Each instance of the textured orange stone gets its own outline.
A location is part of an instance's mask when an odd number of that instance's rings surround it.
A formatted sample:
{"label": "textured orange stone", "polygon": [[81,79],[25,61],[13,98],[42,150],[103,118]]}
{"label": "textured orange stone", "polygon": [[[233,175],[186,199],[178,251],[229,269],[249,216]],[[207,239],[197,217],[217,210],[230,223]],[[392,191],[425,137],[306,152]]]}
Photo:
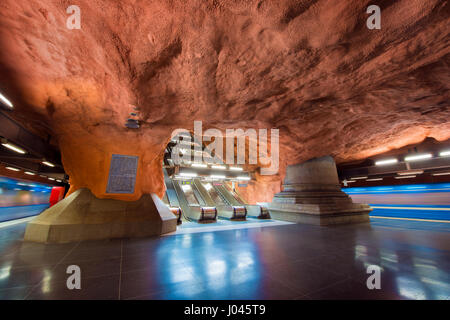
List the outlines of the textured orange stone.
{"label": "textured orange stone", "polygon": [[[450,138],[449,77],[450,49],[450,2],[435,0],[381,1],[382,17],[381,30],[367,30],[366,25],[368,0],[331,1],[327,0],[244,1],[206,0],[153,1],[77,0],[81,10],[81,30],[67,30],[66,1],[27,1],[3,0],[0,4],[0,69],[2,89],[16,104],[15,116],[31,123],[39,133],[48,132],[55,138],[62,152],[64,166],[71,179],[71,191],[87,186],[99,198],[112,198],[132,201],[140,198],[141,194],[154,192],[161,196],[164,188],[161,166],[163,151],[173,129],[184,128],[193,130],[193,120],[202,120],[205,128],[280,128],[281,167],[330,154],[339,162],[363,158],[433,137],[441,141]],[[105,195],[110,156],[114,153],[140,156],[135,195]],[[271,200],[272,194],[279,191],[283,171],[278,177],[259,177],[244,191],[251,202]],[[124,124],[134,105],[140,109],[141,129],[127,130]]]}

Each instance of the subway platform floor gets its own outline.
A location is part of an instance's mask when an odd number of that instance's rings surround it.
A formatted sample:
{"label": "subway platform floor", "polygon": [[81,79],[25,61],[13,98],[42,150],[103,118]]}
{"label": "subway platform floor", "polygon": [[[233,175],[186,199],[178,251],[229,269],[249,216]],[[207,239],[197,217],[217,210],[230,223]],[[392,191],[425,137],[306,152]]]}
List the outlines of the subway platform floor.
{"label": "subway platform floor", "polygon": [[[46,245],[22,241],[26,222],[0,227],[0,299],[450,299],[450,224],[382,219],[371,219],[371,224],[364,224],[330,227],[292,224],[179,234],[168,236],[143,239],[123,239]],[[66,271],[69,265],[78,265],[81,270],[81,290],[68,290],[66,282],[69,275]],[[368,290],[366,283],[368,277],[367,268],[370,264],[381,267],[381,289]]]}

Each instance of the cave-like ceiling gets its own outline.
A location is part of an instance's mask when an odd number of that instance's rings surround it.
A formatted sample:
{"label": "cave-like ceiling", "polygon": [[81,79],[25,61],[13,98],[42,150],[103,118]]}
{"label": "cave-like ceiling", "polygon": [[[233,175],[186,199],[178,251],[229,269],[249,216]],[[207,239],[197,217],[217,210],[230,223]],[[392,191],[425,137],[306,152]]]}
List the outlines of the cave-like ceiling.
{"label": "cave-like ceiling", "polygon": [[[123,0],[31,1],[3,0],[0,4],[0,43],[1,89],[16,101],[15,117],[25,121],[37,131],[46,130],[53,135],[62,152],[64,166],[71,177],[72,185],[90,187],[98,195],[102,193],[89,183],[102,175],[105,155],[116,152],[139,154],[149,175],[137,184],[143,192],[161,192],[163,179],[159,172],[162,154],[173,128],[192,129],[194,120],[202,120],[204,128],[279,128],[282,166],[329,154],[339,162],[360,159],[432,137],[441,141],[450,138],[449,75],[450,51],[450,3],[442,0],[363,1],[359,0],[244,1],[208,0],[165,1]],[[368,30],[366,7],[377,3],[381,8],[381,29]],[[65,11],[73,3],[81,8],[81,30],[69,30],[66,25],[69,14]],[[124,124],[135,106],[139,110],[140,129],[126,129]]]}

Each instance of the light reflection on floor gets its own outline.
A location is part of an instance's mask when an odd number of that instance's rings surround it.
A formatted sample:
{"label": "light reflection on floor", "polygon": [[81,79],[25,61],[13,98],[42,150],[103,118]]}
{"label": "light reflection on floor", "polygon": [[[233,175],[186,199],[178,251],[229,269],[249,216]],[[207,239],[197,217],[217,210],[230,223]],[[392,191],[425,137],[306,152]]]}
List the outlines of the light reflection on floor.
{"label": "light reflection on floor", "polygon": [[[450,293],[450,229],[438,224],[424,224],[408,221],[377,220],[367,224],[327,227],[293,224],[268,227],[258,227],[211,232],[189,233],[157,238],[84,242],[59,245],[47,245],[21,242],[26,224],[19,224],[0,229],[0,299],[226,299],[449,299]],[[79,265],[82,271],[82,290],[68,290],[66,286],[66,267],[73,264]],[[366,285],[368,266],[377,265],[381,268],[381,290],[369,290]]]}

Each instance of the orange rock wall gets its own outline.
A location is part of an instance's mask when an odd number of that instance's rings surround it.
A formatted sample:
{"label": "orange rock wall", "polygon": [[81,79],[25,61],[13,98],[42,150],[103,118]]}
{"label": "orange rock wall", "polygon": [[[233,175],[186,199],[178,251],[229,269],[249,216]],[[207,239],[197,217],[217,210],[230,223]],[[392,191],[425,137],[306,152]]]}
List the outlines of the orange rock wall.
{"label": "orange rock wall", "polygon": [[[377,1],[382,10],[382,30],[367,30],[366,25],[368,0],[337,1],[333,0],[234,1],[216,0],[149,0],[77,0],[81,10],[81,30],[67,30],[66,25],[68,1],[46,0],[2,0],[0,4],[0,89],[16,103],[15,115],[55,138],[62,152],[64,166],[71,179],[71,191],[87,186],[96,196],[136,201],[142,193],[154,192],[161,196],[164,188],[161,166],[162,152],[174,128],[192,129],[194,120],[204,120],[204,128],[280,128],[282,166],[329,154],[339,162],[363,158],[432,137],[442,141],[450,138],[449,78],[450,48],[450,3],[439,0]],[[138,155],[140,159],[135,195],[105,195],[111,153]],[[279,176],[259,178],[246,191],[251,202],[271,200],[271,194],[278,191],[283,173]],[[141,128],[135,131],[124,128],[124,124],[134,105],[140,109]]]}

